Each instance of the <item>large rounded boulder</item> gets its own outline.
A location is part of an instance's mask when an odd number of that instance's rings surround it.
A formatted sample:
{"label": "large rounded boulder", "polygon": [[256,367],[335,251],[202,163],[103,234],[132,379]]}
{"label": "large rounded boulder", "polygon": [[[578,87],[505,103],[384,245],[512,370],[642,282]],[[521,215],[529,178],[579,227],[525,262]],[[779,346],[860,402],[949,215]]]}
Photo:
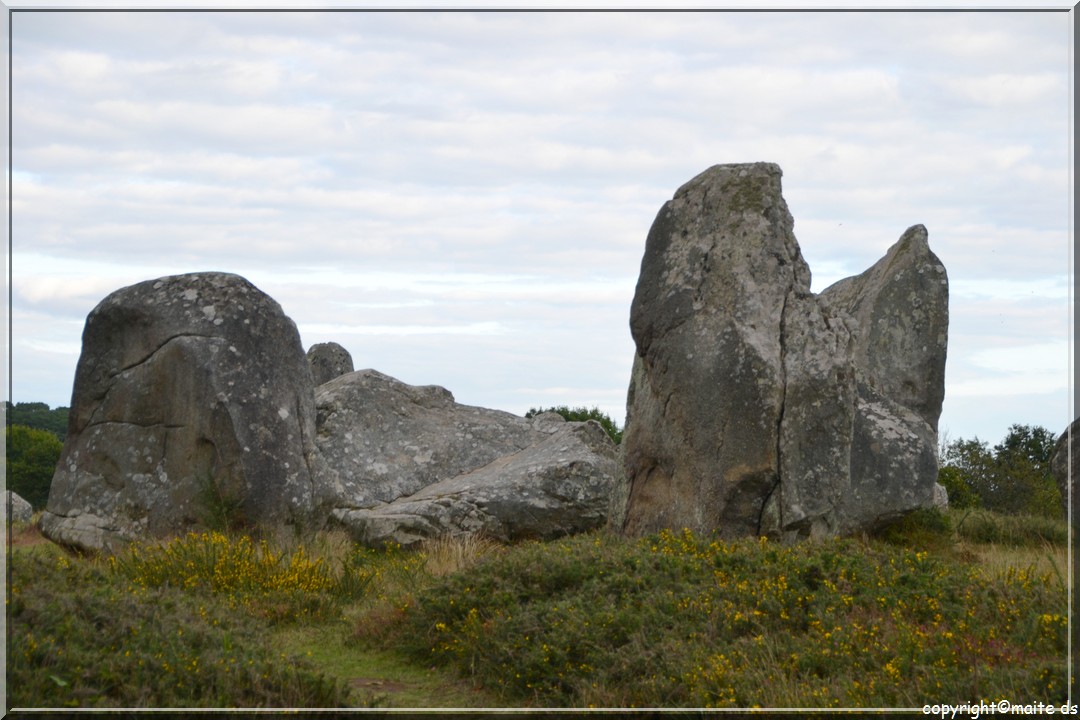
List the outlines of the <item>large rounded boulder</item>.
{"label": "large rounded boulder", "polygon": [[168,535],[222,520],[254,526],[290,526],[319,522],[334,493],[332,475],[325,469],[314,445],[314,396],[310,368],[296,327],[277,302],[240,276],[222,273],[195,273],[151,280],[115,291],[88,315],[74,384],[67,436],[41,523],[42,532],[57,543],[84,550],[109,550],[127,540]]}

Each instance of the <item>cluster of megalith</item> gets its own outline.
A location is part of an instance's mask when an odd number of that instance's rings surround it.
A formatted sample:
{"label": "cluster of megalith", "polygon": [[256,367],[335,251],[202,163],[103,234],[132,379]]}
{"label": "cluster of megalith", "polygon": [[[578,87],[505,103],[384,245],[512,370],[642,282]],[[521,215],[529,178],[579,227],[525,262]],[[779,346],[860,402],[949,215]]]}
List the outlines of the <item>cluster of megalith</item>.
{"label": "cluster of megalith", "polygon": [[412,544],[440,534],[482,532],[497,538],[551,537],[607,526],[629,534],[684,527],[728,537],[765,534],[792,539],[848,533],[881,525],[935,501],[937,422],[941,411],[948,317],[946,270],[929,249],[925,228],[914,225],[871,269],[815,295],[781,194],[779,166],[761,163],[715,166],[684,185],[660,211],[648,237],[629,321],[636,348],[622,448],[618,449],[596,422],[574,423],[549,414],[530,419],[460,404],[441,386],[410,386],[373,370],[354,371],[348,351],[333,342],[302,349],[297,329],[278,304],[238,275],[199,273],[155,279],[115,291],[88,315],[74,386],[68,435],[40,527],[47,536],[70,547],[109,550],[131,539],[168,536],[206,523],[217,506],[253,526],[318,528],[339,523],[365,544]]}
{"label": "cluster of megalith", "polygon": [[793,234],[793,221],[781,193],[781,169],[772,163],[715,166],[685,184],[660,211],[649,233],[629,322],[636,347],[623,443],[625,477],[611,517],[614,525],[631,534],[681,526],[729,537],[760,534],[790,537],[834,535],[872,528],[935,502],[937,425],[943,399],[948,317],[948,288],[945,268],[929,249],[923,226],[909,228],[881,261],[859,276],[843,280],[817,295],[810,292],[811,274]]}
{"label": "cluster of megalith", "polygon": [[60,544],[84,550],[112,550],[132,539],[167,536],[225,519],[242,527],[312,529],[341,522],[362,542],[410,544],[445,533],[482,531],[494,538],[551,537],[603,526],[617,467],[614,444],[597,423],[564,423],[561,417],[528,420],[503,412],[459,405],[445,388],[410,386],[371,370],[352,372],[352,357],[337,343],[319,344],[304,354],[296,327],[275,301],[239,276],[222,273],[195,273],[144,282],[112,293],[88,315],[75,382],[68,433],[41,521],[42,533]]}

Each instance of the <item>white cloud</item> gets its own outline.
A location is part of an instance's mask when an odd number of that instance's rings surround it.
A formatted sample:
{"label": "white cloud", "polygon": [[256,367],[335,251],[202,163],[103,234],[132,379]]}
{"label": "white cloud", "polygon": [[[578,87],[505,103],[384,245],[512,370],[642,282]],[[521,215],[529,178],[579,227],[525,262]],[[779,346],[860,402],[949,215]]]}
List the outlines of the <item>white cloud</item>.
{"label": "white cloud", "polygon": [[341,336],[360,335],[389,336],[400,335],[503,335],[506,331],[498,322],[479,322],[466,325],[347,325],[307,324],[304,331],[316,334]]}
{"label": "white cloud", "polygon": [[1006,278],[989,279],[985,278],[978,278],[955,280],[950,283],[950,293],[952,297],[983,298],[1009,302],[1036,298],[1054,300],[1068,299],[1070,292],[1068,276],[1041,278],[1030,280],[1017,280]]}
{"label": "white cloud", "polygon": [[[1067,374],[1059,370],[1055,371],[1029,371],[1002,373],[992,377],[988,376],[970,380],[963,380],[950,383],[947,390],[949,396],[962,397],[991,397],[1000,396],[1020,398],[1049,393],[1060,393],[1064,398],[1069,390]],[[1065,428],[1052,426],[1051,431],[1058,432]],[[1018,415],[1017,422],[1024,424]]]}
{"label": "white cloud", "polygon": [[1042,102],[1052,102],[1068,94],[1067,77],[1063,72],[1052,73],[1045,72],[1028,74],[1010,73],[955,77],[944,77],[939,80],[945,89],[965,101],[995,109]]}
{"label": "white cloud", "polygon": [[1064,341],[1054,341],[1022,346],[981,350],[970,359],[975,365],[999,372],[1012,373],[1021,367],[1025,373],[1057,373],[1059,380],[1059,387],[1064,385],[1064,374],[1069,356],[1069,344]]}
{"label": "white cloud", "polygon": [[[149,277],[205,269],[237,271],[276,298],[297,321],[306,343],[347,336],[358,354],[409,381],[445,383],[460,397],[525,411],[530,403],[623,403],[632,351],[626,321],[648,225],[677,187],[715,162],[775,160],[816,287],[868,268],[911,224],[924,223],[952,281],[949,397],[999,391],[1001,378],[1029,393],[1050,387],[1055,370],[1025,361],[1065,328],[1071,185],[1068,166],[1070,26],[1065,13],[247,13],[20,13],[13,24],[13,199],[16,335],[27,333],[16,362],[15,391],[44,396],[41,353],[77,344],[77,327],[41,333],[53,317],[75,326],[107,291]],[[946,403],[953,431],[983,422],[969,406]],[[1014,375],[988,363],[993,356],[1027,369]],[[1016,394],[1017,422],[1036,422],[1022,401]],[[596,399],[557,398],[556,388]]]}
{"label": "white cloud", "polygon": [[53,64],[52,70],[67,81],[79,85],[99,82],[107,79],[113,67],[112,59],[107,55],[100,53],[76,52],[60,52],[53,56]]}
{"label": "white cloud", "polygon": [[50,354],[60,355],[68,357],[73,356],[78,356],[81,351],[81,345],[78,343],[67,341],[60,342],[44,340],[27,340],[25,341],[18,341],[19,344],[34,351]]}

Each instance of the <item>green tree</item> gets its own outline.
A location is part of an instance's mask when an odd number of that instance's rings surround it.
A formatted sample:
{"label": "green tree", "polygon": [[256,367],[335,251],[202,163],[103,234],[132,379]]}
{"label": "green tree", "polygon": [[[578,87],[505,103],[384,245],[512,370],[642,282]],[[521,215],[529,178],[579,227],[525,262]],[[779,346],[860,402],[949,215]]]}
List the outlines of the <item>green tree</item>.
{"label": "green tree", "polygon": [[1054,450],[1056,439],[1049,430],[1040,426],[1031,426],[1015,424],[1010,427],[1006,436],[1002,442],[994,447],[995,458],[1002,460],[1022,460],[1038,470],[1045,469],[1049,472],[1049,466]]}
{"label": "green tree", "polygon": [[978,439],[947,442],[942,445],[938,481],[948,490],[951,504],[957,507],[980,507],[1008,514],[1031,514],[1045,516],[1055,516],[1060,513],[1060,495],[1049,467],[1056,438],[1043,427],[1013,424],[1005,438],[991,449],[987,443]]}
{"label": "green tree", "polygon": [[17,493],[31,504],[35,511],[43,509],[47,502],[52,479],[63,445],[53,433],[47,431],[19,425],[11,425],[6,428],[6,475],[7,489]]}
{"label": "green tree", "polygon": [[945,443],[942,447],[938,480],[948,491],[951,504],[957,507],[984,507],[987,497],[992,494],[994,466],[993,455],[987,443],[976,438],[971,440],[959,439]]}
{"label": "green tree", "polygon": [[52,432],[62,441],[66,436],[69,412],[69,408],[65,407],[50,408],[48,404],[40,402],[20,402],[13,405],[5,400],[5,407],[8,423]]}
{"label": "green tree", "polygon": [[559,414],[568,421],[580,421],[597,420],[617,446],[621,442],[623,430],[607,414],[600,411],[598,407],[588,408],[582,406],[573,408],[564,405],[547,408],[531,408],[524,417],[530,418],[546,412],[553,412]]}
{"label": "green tree", "polygon": [[1044,427],[1013,424],[1002,442],[994,447],[995,468],[999,496],[997,506],[989,508],[1013,513],[1024,512],[1035,515],[1052,516],[1060,514],[1060,494],[1050,468],[1056,438]]}
{"label": "green tree", "polygon": [[944,466],[939,469],[938,482],[947,490],[950,506],[956,508],[973,508],[980,506],[980,500],[978,495],[965,479],[965,475],[960,468],[952,466]]}

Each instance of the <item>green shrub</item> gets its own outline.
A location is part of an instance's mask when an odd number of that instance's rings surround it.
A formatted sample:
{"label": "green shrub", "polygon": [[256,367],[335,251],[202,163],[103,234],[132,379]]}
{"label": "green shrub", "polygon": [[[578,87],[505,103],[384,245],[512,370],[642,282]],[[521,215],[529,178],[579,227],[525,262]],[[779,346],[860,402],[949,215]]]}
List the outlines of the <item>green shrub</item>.
{"label": "green shrub", "polygon": [[107,559],[108,568],[140,588],[171,587],[226,596],[230,606],[243,606],[256,615],[275,621],[325,618],[333,615],[342,600],[350,600],[363,596],[373,577],[373,571],[368,567],[362,550],[353,550],[334,568],[324,557],[312,557],[302,545],[288,550],[274,549],[266,539],[256,542],[247,536],[211,532],[193,533],[158,544],[131,544],[125,551]]}
{"label": "green shrub", "polygon": [[209,530],[220,533],[230,532],[239,533],[251,528],[243,509],[244,500],[243,493],[231,490],[209,474],[198,476],[198,490],[196,498],[200,521]]}
{"label": "green shrub", "polygon": [[1013,424],[1002,442],[992,447],[977,438],[943,442],[939,459],[939,481],[949,492],[951,506],[957,508],[979,507],[1001,513],[1042,515],[1051,518],[1061,516],[1060,495],[1050,469],[1050,462],[1055,446],[1055,437],[1046,428]]}
{"label": "green shrub", "polygon": [[95,707],[99,708],[208,707],[340,707],[352,701],[346,685],[313,671],[307,661],[271,651],[263,623],[249,613],[239,613],[215,599],[167,583],[156,587],[117,581],[116,575],[96,561],[69,558],[47,545],[42,552],[12,555],[7,648],[7,696],[9,707]]}
{"label": "green shrub", "polygon": [[1064,586],[1026,570],[992,579],[973,567],[916,550],[844,540],[786,545],[751,540],[727,542],[667,531],[635,541],[600,534],[518,546],[471,569],[438,581],[379,618],[386,628],[379,641],[400,647],[420,663],[448,664],[514,703],[560,706],[653,707],[825,707],[893,707],[921,705],[929,697],[984,698],[989,693],[1064,701],[1066,694],[1064,621],[1066,601]]}
{"label": "green shrub", "polygon": [[980,503],[979,496],[965,480],[963,471],[959,467],[950,466],[940,467],[937,480],[946,490],[948,495],[949,507],[958,509],[978,507]]}
{"label": "green shrub", "polygon": [[51,483],[63,446],[62,442],[51,432],[18,425],[11,425],[6,428],[6,477],[7,489],[18,494],[30,503],[35,511],[44,509],[47,503]]}
{"label": "green shrub", "polygon": [[1033,479],[1030,486],[1030,494],[1026,506],[1028,514],[1034,515],[1053,520],[1064,517],[1061,493],[1056,481],[1051,475],[1047,474]]}
{"label": "green shrub", "polygon": [[881,529],[876,535],[879,539],[891,544],[918,549],[940,549],[951,545],[953,540],[953,528],[948,514],[937,508],[920,508]]}

